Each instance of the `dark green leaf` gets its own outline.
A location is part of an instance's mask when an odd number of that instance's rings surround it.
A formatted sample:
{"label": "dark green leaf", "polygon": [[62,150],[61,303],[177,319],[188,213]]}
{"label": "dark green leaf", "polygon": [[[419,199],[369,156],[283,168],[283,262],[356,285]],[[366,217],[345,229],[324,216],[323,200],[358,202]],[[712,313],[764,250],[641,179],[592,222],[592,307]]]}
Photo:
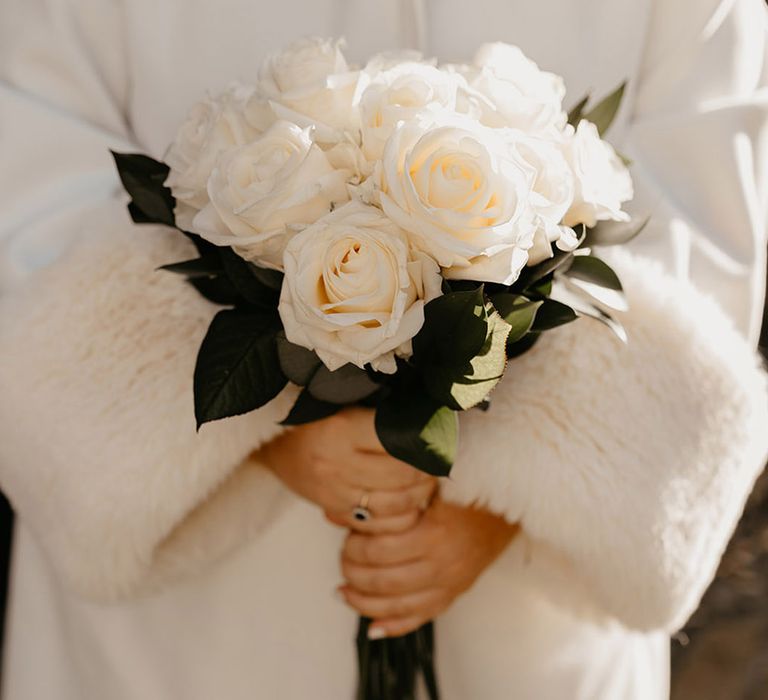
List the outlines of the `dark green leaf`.
{"label": "dark green leaf", "polygon": [[451,367],[466,365],[483,347],[488,334],[487,312],[485,306],[483,288],[479,287],[473,290],[454,292],[437,297],[425,306],[425,319],[422,328],[413,341],[414,357],[417,362],[425,364],[439,364]]}
{"label": "dark green leaf", "polygon": [[468,367],[463,373],[451,368],[438,366],[426,368],[425,381],[432,396],[440,402],[456,410],[467,410],[477,405],[486,399],[503,375],[507,360],[506,345],[510,327],[496,312],[489,315],[489,335],[483,348],[470,362]]}
{"label": "dark green leaf", "polygon": [[571,322],[577,319],[577,315],[572,308],[566,305],[552,299],[547,299],[542,304],[538,311],[537,315],[531,330],[533,332],[542,332]]}
{"label": "dark green leaf", "polygon": [[322,401],[343,405],[355,403],[369,396],[379,389],[380,385],[372,380],[366,371],[351,364],[345,365],[334,371],[330,370],[322,363],[313,375],[307,387],[309,392],[316,398]]}
{"label": "dark green leaf", "polygon": [[590,98],[590,94],[587,94],[568,112],[568,123],[575,127],[581,119],[585,108]]}
{"label": "dark green leaf", "polygon": [[274,288],[264,285],[254,272],[255,266],[245,260],[230,248],[222,247],[219,252],[224,271],[229,280],[244,300],[250,304],[276,310],[279,295]]}
{"label": "dark green leaf", "polygon": [[322,363],[315,352],[290,342],[285,336],[284,331],[277,335],[277,346],[281,369],[291,382],[300,386],[306,386]]}
{"label": "dark green leaf", "polygon": [[619,292],[623,290],[620,280],[614,271],[602,260],[594,256],[575,256],[571,265],[565,273],[568,277],[580,280],[602,287]]}
{"label": "dark green leaf", "polygon": [[453,410],[441,405],[415,387],[409,393],[405,390],[397,391],[384,399],[376,409],[375,426],[380,441],[389,454],[429,474],[436,476],[448,476],[456,456],[458,441],[458,416]]}
{"label": "dark green leaf", "polygon": [[500,315],[511,327],[507,341],[508,345],[516,343],[530,330],[542,301],[532,301],[524,296],[507,293],[502,293],[493,296],[491,300],[495,309]]}
{"label": "dark green leaf", "polygon": [[112,152],[122,184],[133,200],[128,209],[135,223],[157,223],[175,227],[175,217],[174,212],[175,200],[169,188],[165,187],[164,183],[168,175],[169,169],[167,165],[142,154],[123,154]]}
{"label": "dark green leaf", "polygon": [[583,115],[583,118],[595,124],[601,137],[608,129],[612,123],[618,111],[622,101],[627,83],[625,80],[616,90],[606,97],[587,113]]}
{"label": "dark green leaf", "polygon": [[199,350],[194,376],[195,413],[198,427],[207,422],[249,412],[262,406],[278,395],[288,381],[281,370],[277,352],[276,335],[278,328],[271,317],[256,313],[237,310],[223,310],[215,316]]}
{"label": "dark green leaf", "polygon": [[281,290],[284,276],[284,274],[278,270],[263,268],[251,263],[251,272],[261,284],[278,292]]}
{"label": "dark green leaf", "polygon": [[605,246],[622,245],[629,242],[642,232],[650,221],[649,215],[639,222],[635,220],[628,222],[600,221],[595,227],[588,230],[586,238],[585,245],[590,246]]}
{"label": "dark green leaf", "polygon": [[549,258],[536,265],[524,268],[519,277],[513,286],[514,289],[523,290],[531,288],[533,285],[543,280],[549,275],[560,268],[570,263],[573,256],[573,252],[558,251],[552,258]]}
{"label": "dark green leaf", "polygon": [[219,246],[217,246],[204,239],[198,235],[181,229],[178,229],[182,234],[190,240],[198,251],[200,257],[208,259],[208,258],[217,259],[219,254]]}
{"label": "dark green leaf", "polygon": [[198,258],[190,260],[164,265],[157,269],[180,274],[192,279],[215,276],[224,272],[221,266],[216,260],[212,260],[208,258]]}
{"label": "dark green leaf", "polygon": [[507,353],[508,359],[512,359],[521,355],[529,351],[542,336],[538,333],[528,333],[515,343],[507,345]]}
{"label": "dark green leaf", "polygon": [[312,396],[306,388],[300,394],[288,415],[281,423],[282,425],[293,426],[305,424],[326,418],[341,410],[343,406],[339,404],[335,404],[321,401]]}
{"label": "dark green leaf", "polygon": [[202,296],[212,303],[225,306],[234,306],[241,300],[240,296],[226,277],[222,276],[210,277],[188,278],[187,282],[193,286],[198,292]]}
{"label": "dark green leaf", "polygon": [[578,279],[566,276],[560,279],[561,284],[558,290],[557,298],[561,302],[571,306],[578,314],[583,304],[594,305],[618,311],[628,311],[628,304],[624,292],[611,289]]}

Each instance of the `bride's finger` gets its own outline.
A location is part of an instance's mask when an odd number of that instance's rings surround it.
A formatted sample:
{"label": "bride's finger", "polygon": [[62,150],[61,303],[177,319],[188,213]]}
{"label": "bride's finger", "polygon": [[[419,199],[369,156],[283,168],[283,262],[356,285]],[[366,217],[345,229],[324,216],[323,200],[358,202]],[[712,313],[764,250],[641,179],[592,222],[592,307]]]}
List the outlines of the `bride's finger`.
{"label": "bride's finger", "polygon": [[391,595],[412,593],[434,587],[436,568],[431,560],[423,559],[402,565],[378,567],[360,565],[342,556],[342,574],[350,586],[361,593],[380,595]]}
{"label": "bride's finger", "polygon": [[368,634],[369,638],[373,640],[386,638],[403,636],[415,631],[428,622],[431,618],[423,616],[411,616],[403,618],[375,620],[370,624]]}
{"label": "bride's finger", "polygon": [[444,605],[444,593],[440,589],[434,588],[407,594],[391,596],[377,596],[360,592],[349,586],[343,586],[338,589],[348,604],[361,615],[375,619],[400,619],[412,617],[422,617],[430,619],[437,615]]}
{"label": "bride's finger", "polygon": [[377,566],[387,566],[407,563],[423,557],[430,549],[431,541],[426,530],[419,526],[407,532],[374,536],[351,532],[344,545],[342,556],[360,565]]}
{"label": "bride's finger", "polygon": [[433,483],[435,479],[427,474],[387,454],[376,454],[364,452],[357,452],[346,458],[351,461],[343,466],[343,478],[350,486],[372,490],[397,490],[410,487],[425,482]]}
{"label": "bride's finger", "polygon": [[372,491],[368,497],[367,507],[374,517],[389,517],[420,509],[424,510],[429,503],[436,487],[434,482],[424,481],[405,489],[389,491]]}
{"label": "bride's finger", "polygon": [[411,528],[416,524],[421,516],[421,512],[418,508],[399,515],[387,517],[372,517],[367,520],[359,520],[354,517],[351,511],[326,511],[325,515],[330,522],[357,532],[369,535],[380,534],[386,534],[402,532]]}

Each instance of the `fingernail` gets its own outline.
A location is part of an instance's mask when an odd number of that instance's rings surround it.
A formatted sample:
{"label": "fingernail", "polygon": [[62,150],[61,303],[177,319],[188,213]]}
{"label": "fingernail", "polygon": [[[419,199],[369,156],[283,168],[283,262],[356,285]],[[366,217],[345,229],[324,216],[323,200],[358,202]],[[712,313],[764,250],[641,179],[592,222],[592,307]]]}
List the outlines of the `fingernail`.
{"label": "fingernail", "polygon": [[334,591],[334,597],[341,601],[345,601],[345,598],[342,587],[337,587]]}
{"label": "fingernail", "polygon": [[369,627],[367,635],[369,640],[373,640],[372,641],[384,639],[387,635],[385,629],[380,627]]}

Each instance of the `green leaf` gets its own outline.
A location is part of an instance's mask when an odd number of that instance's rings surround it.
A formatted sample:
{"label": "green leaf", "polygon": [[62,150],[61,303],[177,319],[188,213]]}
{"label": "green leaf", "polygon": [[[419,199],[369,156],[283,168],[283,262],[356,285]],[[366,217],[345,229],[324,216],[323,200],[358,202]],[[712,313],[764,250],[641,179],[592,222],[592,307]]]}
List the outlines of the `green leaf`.
{"label": "green leaf", "polygon": [[217,276],[213,277],[188,278],[187,282],[195,288],[199,294],[212,303],[225,306],[234,306],[241,300],[240,296],[226,277],[222,276]]}
{"label": "green leaf", "polygon": [[281,370],[277,351],[276,334],[279,329],[270,316],[239,310],[223,310],[215,316],[199,350],[194,376],[194,390],[195,412],[198,428],[206,422],[250,412],[262,406],[278,395],[287,383],[287,379]]}
{"label": "green leaf", "polygon": [[573,251],[559,251],[551,258],[549,258],[534,266],[524,268],[517,281],[513,284],[513,289],[522,291],[530,288],[542,280],[555,271],[570,263],[573,257]]}
{"label": "green leaf", "polygon": [[234,287],[244,300],[250,304],[270,309],[276,309],[279,295],[275,288],[263,284],[254,272],[255,266],[244,259],[228,247],[221,247],[219,253],[225,274]]}
{"label": "green leaf", "polygon": [[383,446],[389,454],[433,476],[448,476],[456,456],[458,441],[458,416],[453,410],[440,404],[414,386],[410,391],[403,389],[394,392],[378,405],[375,416],[376,432]]}
{"label": "green leaf", "polygon": [[178,229],[196,248],[201,258],[216,260],[218,259],[219,251],[220,248],[212,243],[204,239],[197,234],[186,231],[182,229]]}
{"label": "green leaf", "polygon": [[423,378],[430,395],[441,404],[446,405],[455,410],[467,410],[485,400],[502,376],[506,365],[506,344],[511,328],[489,305],[488,324],[488,333],[484,345],[468,363],[450,364],[431,363],[423,367]]}
{"label": "green leaf", "polygon": [[492,312],[489,316],[489,334],[484,347],[470,362],[470,371],[464,375],[455,378],[449,388],[449,394],[450,400],[445,402],[452,408],[459,410],[467,410],[479,404],[485,400],[503,376],[507,360],[506,346],[511,326],[503,320],[498,314]]}
{"label": "green leaf", "polygon": [[610,329],[621,342],[627,343],[628,337],[625,329],[622,324],[609,314],[594,305],[586,304],[579,305],[578,314],[589,317],[601,322]]}
{"label": "green leaf", "polygon": [[334,371],[330,370],[322,363],[313,375],[307,387],[308,391],[316,398],[322,401],[342,405],[353,404],[371,395],[379,389],[380,385],[371,379],[367,372],[351,364],[347,364]]}
{"label": "green leaf", "polygon": [[335,404],[321,401],[312,396],[306,388],[300,394],[288,415],[281,423],[281,425],[292,426],[300,425],[320,420],[335,414],[344,407],[339,404]]}
{"label": "green leaf", "polygon": [[469,362],[482,348],[488,335],[487,311],[485,307],[483,286],[473,290],[453,292],[438,297],[427,304],[424,309],[425,319],[422,328],[413,341],[414,359],[418,364],[438,364],[448,366],[461,366]]}
{"label": "green leaf", "polygon": [[587,113],[583,115],[583,118],[595,124],[601,137],[608,129],[612,123],[618,111],[622,101],[627,83],[625,81],[613,92],[602,100],[591,110]]}
{"label": "green leaf", "polygon": [[628,310],[628,303],[624,292],[611,289],[578,279],[565,276],[560,280],[561,284],[558,289],[557,298],[561,302],[571,306],[578,314],[581,310],[581,306],[585,303],[592,306],[624,312]]}
{"label": "green leaf", "polygon": [[181,262],[164,265],[157,269],[179,274],[191,279],[211,277],[221,274],[224,269],[216,261],[209,258],[197,258]]}
{"label": "green leaf", "polygon": [[164,186],[170,167],[143,154],[126,154],[111,152],[115,161],[119,176],[124,187],[133,200],[129,205],[129,211],[135,223],[154,223],[175,226],[175,217],[174,212],[175,200],[170,189]]}
{"label": "green leaf", "polygon": [[507,355],[508,359],[512,359],[521,355],[529,351],[538,341],[541,336],[539,333],[528,333],[515,343],[509,344],[507,346]]}
{"label": "green leaf", "polygon": [[321,361],[313,351],[290,342],[285,336],[284,332],[280,332],[277,336],[277,345],[278,355],[282,371],[291,382],[300,386],[306,386],[321,365]]}
{"label": "green leaf", "polygon": [[537,315],[531,330],[533,332],[542,332],[575,321],[578,317],[575,311],[570,307],[560,302],[550,299],[546,299],[542,304],[538,311]]}
{"label": "green leaf", "polygon": [[590,94],[587,94],[568,112],[568,123],[575,127],[582,118],[583,113],[590,98]]}
{"label": "green leaf", "polygon": [[588,230],[585,242],[586,246],[605,246],[622,245],[628,243],[642,232],[650,221],[650,216],[646,216],[640,223],[634,220],[629,222],[601,221],[594,227]]}
{"label": "green leaf", "polygon": [[506,293],[500,293],[491,298],[492,304],[501,317],[511,326],[507,341],[508,345],[515,343],[528,333],[532,326],[539,308],[543,302],[530,300],[525,296]]}
{"label": "green leaf", "polygon": [[278,292],[281,290],[284,276],[284,274],[278,270],[263,268],[251,263],[251,272],[261,284]]}
{"label": "green leaf", "polygon": [[594,256],[578,256],[574,257],[572,264],[564,274],[571,278],[578,279],[602,287],[619,292],[623,291],[623,287],[616,273],[602,260]]}

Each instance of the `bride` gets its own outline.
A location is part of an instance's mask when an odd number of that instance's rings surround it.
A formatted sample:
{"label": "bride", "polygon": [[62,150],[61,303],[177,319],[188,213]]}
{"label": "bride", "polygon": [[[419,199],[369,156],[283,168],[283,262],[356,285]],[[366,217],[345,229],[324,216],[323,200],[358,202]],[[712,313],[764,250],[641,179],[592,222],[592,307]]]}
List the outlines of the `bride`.
{"label": "bride", "polygon": [[[760,0],[537,0],[314,0],[183,2],[136,0],[4,0],[0,9],[0,484],[18,512],[3,680],[4,700],[352,699],[356,679],[353,641],[358,612],[373,617],[372,636],[399,635],[436,617],[437,664],[444,700],[657,700],[668,696],[669,637],[692,613],[712,576],[768,449],[766,383],[753,352],[761,317],[766,245],[766,12]],[[190,382],[196,349],[214,310],[176,277],[152,271],[188,251],[172,234],[135,228],[128,218],[108,150],[144,150],[159,158],[193,101],[235,79],[250,82],[265,55],[305,35],[346,36],[347,55],[360,62],[377,51],[414,47],[443,61],[468,59],[482,42],[516,43],[543,68],[564,75],[571,103],[588,90],[600,96],[627,78],[629,95],[609,136],[634,161],[635,211],[653,213],[648,229],[616,263],[632,304],[624,320],[631,339],[626,348],[586,320],[551,333],[530,353],[514,361],[494,396],[493,422],[471,412],[462,418],[463,443],[451,478],[439,484],[381,453],[368,411],[359,409],[285,433],[276,424],[288,410],[284,396],[252,415],[209,425],[195,433]],[[365,522],[353,517],[361,505],[373,515]]]}

